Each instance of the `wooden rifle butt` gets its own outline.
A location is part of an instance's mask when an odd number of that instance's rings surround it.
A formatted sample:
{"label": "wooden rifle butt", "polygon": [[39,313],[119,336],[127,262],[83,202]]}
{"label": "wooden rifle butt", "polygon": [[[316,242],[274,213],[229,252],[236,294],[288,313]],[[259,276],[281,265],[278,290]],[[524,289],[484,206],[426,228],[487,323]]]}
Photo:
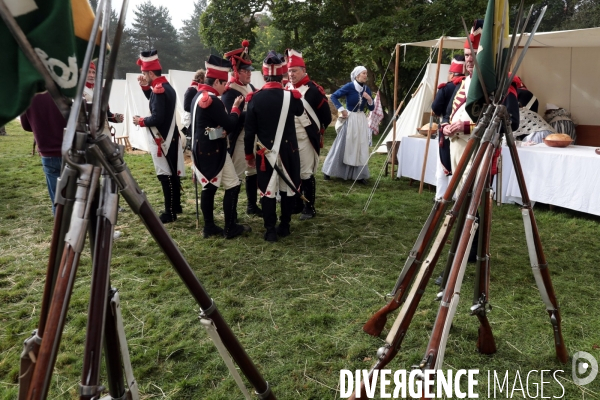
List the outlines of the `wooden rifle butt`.
{"label": "wooden rifle butt", "polygon": [[[387,322],[387,314],[392,312],[400,306],[392,299],[391,301],[378,311],[364,324],[363,329],[364,332],[372,336],[377,337],[381,334]],[[396,305],[396,307],[393,306]]]}
{"label": "wooden rifle butt", "polygon": [[558,360],[564,364],[568,362],[568,354],[564,340],[562,334],[561,323],[561,319],[560,314],[558,309],[550,311],[548,311],[551,321],[553,327],[555,348]]}
{"label": "wooden rifle butt", "polygon": [[561,341],[561,343],[555,345],[556,349],[557,358],[561,363],[566,364],[568,361],[568,354],[564,341]]}
{"label": "wooden rifle butt", "polygon": [[492,354],[496,353],[497,349],[494,337],[487,316],[483,315],[477,315],[480,322],[478,333],[477,350],[482,354]]}

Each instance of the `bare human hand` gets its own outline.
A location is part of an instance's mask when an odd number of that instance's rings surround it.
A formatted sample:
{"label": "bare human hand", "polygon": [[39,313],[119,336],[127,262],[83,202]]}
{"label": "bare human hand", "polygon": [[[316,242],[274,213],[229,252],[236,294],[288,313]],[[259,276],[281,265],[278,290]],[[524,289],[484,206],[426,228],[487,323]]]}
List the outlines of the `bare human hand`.
{"label": "bare human hand", "polygon": [[442,131],[444,135],[450,137],[454,135],[453,131],[452,133],[451,125],[445,125]]}
{"label": "bare human hand", "polygon": [[256,160],[253,156],[253,158],[249,160],[246,160],[247,164],[248,167],[251,168],[256,168]]}
{"label": "bare human hand", "polygon": [[244,97],[240,95],[241,96],[237,96],[234,102],[233,107],[238,107],[239,109],[240,104],[244,101]]}
{"label": "bare human hand", "polygon": [[137,78],[138,82],[140,85],[141,86],[148,86],[148,83],[144,75],[139,75]]}
{"label": "bare human hand", "polygon": [[459,133],[464,131],[464,122],[459,120],[454,122],[450,125],[453,134]]}

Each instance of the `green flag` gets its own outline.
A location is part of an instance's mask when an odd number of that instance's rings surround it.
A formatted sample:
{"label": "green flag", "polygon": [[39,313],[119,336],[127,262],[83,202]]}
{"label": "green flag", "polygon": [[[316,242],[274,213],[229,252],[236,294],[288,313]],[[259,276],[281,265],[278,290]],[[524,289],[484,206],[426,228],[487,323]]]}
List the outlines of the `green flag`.
{"label": "green flag", "polygon": [[[74,97],[78,79],[93,21],[94,15],[87,0],[3,0],[21,28],[30,43],[63,94],[68,97]],[[3,53],[2,62],[0,62],[0,75],[3,79],[2,90],[0,90],[0,127],[26,110],[34,94],[45,90],[43,78],[25,56],[5,24],[0,21],[0,48]]]}
{"label": "green flag", "polygon": [[[479,67],[488,95],[495,91],[497,80],[495,68],[495,60],[500,40],[500,27],[502,24],[502,15],[504,10],[509,11],[503,4],[508,0],[489,0],[484,21],[479,47],[477,50],[477,60]],[[485,99],[482,85],[479,78],[479,74],[475,66],[467,97],[466,110],[473,121],[476,121],[480,114]],[[507,37],[508,33],[508,16],[504,17],[504,32],[503,36]]]}

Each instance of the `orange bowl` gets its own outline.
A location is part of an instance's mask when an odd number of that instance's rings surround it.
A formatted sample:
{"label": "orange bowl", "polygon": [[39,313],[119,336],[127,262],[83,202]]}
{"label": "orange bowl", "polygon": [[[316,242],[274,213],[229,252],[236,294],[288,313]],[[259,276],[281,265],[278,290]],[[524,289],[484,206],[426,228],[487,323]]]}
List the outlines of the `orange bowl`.
{"label": "orange bowl", "polygon": [[569,146],[571,143],[572,145],[573,140],[552,140],[544,139],[544,143],[548,146],[551,147],[558,147],[563,148]]}

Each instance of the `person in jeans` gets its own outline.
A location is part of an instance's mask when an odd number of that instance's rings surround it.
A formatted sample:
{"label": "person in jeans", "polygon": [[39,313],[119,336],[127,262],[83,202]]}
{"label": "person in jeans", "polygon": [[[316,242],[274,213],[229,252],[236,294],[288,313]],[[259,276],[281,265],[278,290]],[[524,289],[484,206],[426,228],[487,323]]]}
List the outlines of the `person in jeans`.
{"label": "person in jeans", "polygon": [[62,160],[61,151],[63,136],[63,131],[66,126],[66,121],[59,110],[51,96],[48,92],[35,95],[30,106],[27,110],[20,118],[23,129],[33,133],[41,158],[49,195],[52,203],[52,213],[56,212],[54,203],[57,181],[60,176]]}

